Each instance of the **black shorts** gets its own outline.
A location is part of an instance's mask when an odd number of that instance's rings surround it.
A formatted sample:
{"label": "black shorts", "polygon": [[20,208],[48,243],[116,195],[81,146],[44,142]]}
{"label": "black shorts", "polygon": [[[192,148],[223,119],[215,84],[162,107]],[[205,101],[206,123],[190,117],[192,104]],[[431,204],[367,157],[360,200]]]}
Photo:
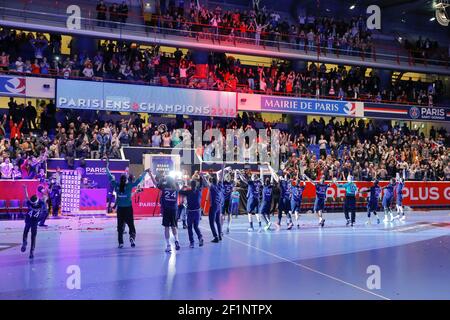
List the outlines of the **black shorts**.
{"label": "black shorts", "polygon": [[162,211],[162,225],[165,227],[177,227],[177,211],[175,210],[166,209]]}

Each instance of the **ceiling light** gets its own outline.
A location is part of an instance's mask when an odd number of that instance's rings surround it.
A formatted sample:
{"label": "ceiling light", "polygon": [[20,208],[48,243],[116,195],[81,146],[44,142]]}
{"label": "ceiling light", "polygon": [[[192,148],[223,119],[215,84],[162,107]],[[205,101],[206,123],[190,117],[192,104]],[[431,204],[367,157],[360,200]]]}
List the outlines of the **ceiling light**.
{"label": "ceiling light", "polygon": [[349,9],[352,10],[357,6],[354,4],[352,5],[351,5]]}

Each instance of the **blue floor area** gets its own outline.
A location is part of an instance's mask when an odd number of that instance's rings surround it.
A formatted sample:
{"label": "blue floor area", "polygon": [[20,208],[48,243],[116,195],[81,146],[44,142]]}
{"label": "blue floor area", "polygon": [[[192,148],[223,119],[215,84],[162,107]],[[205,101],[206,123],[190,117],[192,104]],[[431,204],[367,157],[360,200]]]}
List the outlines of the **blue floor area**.
{"label": "blue floor area", "polygon": [[[342,213],[327,213],[325,229],[319,228],[314,215],[302,215],[300,229],[288,231],[284,225],[280,231],[247,232],[247,218],[242,216],[233,221],[231,231],[220,244],[210,243],[211,235],[206,218],[202,219],[201,226],[207,243],[202,247],[188,248],[187,230],[180,230],[181,251],[166,254],[160,218],[138,219],[136,223],[138,235],[136,248],[117,249],[115,223],[115,218],[77,218],[49,220],[49,229],[39,229],[35,259],[30,261],[27,254],[20,252],[22,221],[0,221],[0,269],[2,273],[0,284],[0,299],[380,299],[450,299],[450,210],[423,212],[410,212],[406,221],[366,226],[364,214],[358,214],[356,227],[346,227]],[[68,290],[66,283],[69,276],[66,271],[70,265],[79,266],[81,273],[81,289]],[[380,289],[369,289],[367,268],[373,265],[380,267]]]}

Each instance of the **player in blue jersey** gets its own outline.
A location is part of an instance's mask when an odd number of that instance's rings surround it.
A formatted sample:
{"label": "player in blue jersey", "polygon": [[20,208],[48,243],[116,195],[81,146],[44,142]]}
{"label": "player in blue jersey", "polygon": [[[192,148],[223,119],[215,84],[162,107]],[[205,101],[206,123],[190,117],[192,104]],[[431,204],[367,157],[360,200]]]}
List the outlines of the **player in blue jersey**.
{"label": "player in blue jersey", "polygon": [[378,208],[378,203],[382,190],[380,186],[379,185],[379,181],[375,179],[373,186],[372,186],[366,191],[363,193],[369,193],[367,204],[367,213],[368,219],[366,223],[366,225],[370,225],[371,223],[371,214],[373,213],[374,217],[375,215],[377,219],[377,224],[379,224],[380,220],[377,214]]}
{"label": "player in blue jersey", "polygon": [[386,186],[381,189],[385,190],[382,201],[383,210],[384,210],[385,217],[383,221],[386,223],[392,221],[394,218],[390,207],[391,207],[392,200],[394,196],[394,194],[396,183],[394,178],[392,178],[387,186]]}
{"label": "player in blue jersey", "polygon": [[229,233],[229,229],[231,224],[232,217],[231,214],[231,196],[236,183],[237,177],[235,172],[234,175],[234,181],[230,172],[227,172],[224,177],[223,186],[223,195],[224,201],[223,201],[221,218],[222,230],[223,232],[223,226],[226,215],[227,221],[227,233]]}
{"label": "player in blue jersey", "polygon": [[295,185],[291,185],[290,196],[290,214],[294,214],[296,223],[297,224],[297,228],[300,228],[299,221],[299,215],[301,211],[302,199],[304,190],[306,186],[305,182],[299,179],[297,179]]}
{"label": "player in blue jersey", "polygon": [[263,218],[266,224],[264,228],[266,231],[271,229],[270,228],[271,224],[270,219],[270,212],[273,194],[273,182],[270,178],[266,178],[262,189],[262,200],[260,205],[259,212]]}
{"label": "player in blue jersey", "polygon": [[252,215],[256,215],[259,227],[259,231],[263,230],[259,213],[260,197],[262,189],[262,183],[260,178],[256,174],[252,174],[250,180],[243,176],[241,172],[237,172],[238,176],[243,183],[247,185],[248,189],[247,194],[247,208],[246,208],[248,216],[249,226],[248,231],[254,231],[253,220]]}
{"label": "player in blue jersey", "polygon": [[397,173],[396,180],[395,193],[396,199],[396,203],[397,215],[393,218],[395,219],[399,219],[403,221],[406,219],[403,206],[403,193],[405,177],[405,173],[403,170],[403,177],[400,177],[399,173]]}
{"label": "player in blue jersey", "polygon": [[160,199],[162,218],[162,225],[164,226],[165,232],[166,247],[165,251],[169,253],[171,252],[170,235],[170,231],[172,231],[172,234],[175,240],[175,246],[176,250],[180,250],[179,239],[178,241],[177,222],[178,199],[179,189],[180,189],[174,178],[170,177],[171,176],[163,177],[158,183],[157,181],[151,172],[149,172],[154,185],[161,191]]}
{"label": "player in blue jersey", "polygon": [[29,197],[28,195],[27,186],[23,185],[25,197],[27,208],[27,212],[24,219],[25,223],[23,234],[23,241],[21,249],[21,252],[25,252],[27,246],[28,234],[31,229],[31,244],[29,256],[30,260],[34,258],[34,253],[36,241],[37,231],[38,224],[43,215],[45,211],[45,203],[35,195]]}
{"label": "player in blue jersey", "polygon": [[224,200],[224,189],[223,184],[225,175],[230,168],[224,168],[212,175],[208,175],[207,179],[202,175],[203,180],[209,189],[210,201],[210,207],[208,216],[210,225],[211,231],[213,235],[212,243],[217,243],[222,240],[222,232],[221,213]]}
{"label": "player in blue jersey", "polygon": [[193,229],[198,237],[199,245],[201,248],[204,242],[202,234],[199,228],[199,225],[201,213],[201,199],[202,195],[203,179],[198,180],[193,178],[190,182],[190,187],[185,187],[180,191],[180,195],[185,196],[186,200],[187,226],[190,244],[190,248],[194,248],[194,238]]}
{"label": "player in blue jersey", "polygon": [[281,228],[282,215],[286,213],[288,221],[287,224],[287,228],[288,230],[292,229],[293,225],[291,213],[290,201],[291,195],[291,187],[292,185],[290,175],[287,173],[285,173],[284,176],[279,176],[278,182],[280,193],[278,205],[278,221],[276,225],[278,230]]}
{"label": "player in blue jersey", "polygon": [[322,176],[319,182],[315,182],[307,176],[304,173],[303,177],[313,184],[315,184],[314,185],[316,189],[316,197],[314,205],[314,213],[318,214],[319,220],[319,226],[324,227],[325,221],[325,219],[323,219],[323,212],[325,205],[326,194],[327,190],[331,185],[325,183],[325,178]]}

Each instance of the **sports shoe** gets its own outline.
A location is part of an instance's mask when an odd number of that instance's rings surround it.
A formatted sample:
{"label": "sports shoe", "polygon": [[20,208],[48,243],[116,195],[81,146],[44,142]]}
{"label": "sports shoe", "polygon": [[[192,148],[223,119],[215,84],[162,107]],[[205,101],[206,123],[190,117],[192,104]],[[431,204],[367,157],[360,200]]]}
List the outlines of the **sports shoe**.
{"label": "sports shoe", "polygon": [[325,219],[323,219],[320,224],[320,225],[323,229],[325,223]]}
{"label": "sports shoe", "polygon": [[204,241],[205,240],[201,239],[199,241],[199,247],[202,247],[204,243]]}
{"label": "sports shoe", "polygon": [[130,238],[131,247],[134,248],[136,246],[135,241],[133,238]]}
{"label": "sports shoe", "polygon": [[248,232],[253,232],[254,230],[254,228],[253,227],[249,227],[248,230]]}
{"label": "sports shoe", "polygon": [[371,220],[370,219],[366,221],[365,224],[367,225],[371,225]]}
{"label": "sports shoe", "polygon": [[43,224],[39,224],[39,227],[48,227],[48,225]]}
{"label": "sports shoe", "polygon": [[353,221],[351,224],[351,227],[353,227],[355,223]]}
{"label": "sports shoe", "polygon": [[227,234],[231,233],[230,232],[229,226],[228,228],[227,226],[226,233]]}
{"label": "sports shoe", "polygon": [[118,247],[120,249],[121,249],[125,246],[123,244],[119,244]]}
{"label": "sports shoe", "polygon": [[406,216],[404,214],[400,219],[401,221],[405,221],[406,220]]}
{"label": "sports shoe", "polygon": [[215,243],[219,243],[219,239],[216,237],[210,242]]}
{"label": "sports shoe", "polygon": [[350,224],[350,220],[348,219],[347,218],[346,226],[349,226]]}
{"label": "sports shoe", "polygon": [[266,231],[270,230],[270,228],[272,224],[270,221],[264,228],[265,232]]}
{"label": "sports shoe", "polygon": [[34,253],[35,252],[31,251],[30,250],[29,259],[33,259],[34,257]]}
{"label": "sports shoe", "polygon": [[166,253],[170,253],[171,251],[171,246],[169,245],[167,245],[165,251]]}
{"label": "sports shoe", "polygon": [[178,241],[175,241],[175,247],[177,251],[180,250],[180,246]]}
{"label": "sports shoe", "polygon": [[387,215],[385,215],[385,218],[383,220],[384,223],[390,222],[390,221]]}
{"label": "sports shoe", "polygon": [[287,230],[291,230],[293,226],[293,224],[294,223],[290,222],[287,227]]}
{"label": "sports shoe", "polygon": [[26,251],[27,241],[24,241],[21,248],[21,252],[25,252]]}
{"label": "sports shoe", "polygon": [[377,224],[380,224],[381,222],[380,218],[377,218]]}
{"label": "sports shoe", "polygon": [[194,248],[194,244],[192,241],[189,246],[190,248]]}
{"label": "sports shoe", "polygon": [[300,229],[300,224],[297,224],[297,229]]}

